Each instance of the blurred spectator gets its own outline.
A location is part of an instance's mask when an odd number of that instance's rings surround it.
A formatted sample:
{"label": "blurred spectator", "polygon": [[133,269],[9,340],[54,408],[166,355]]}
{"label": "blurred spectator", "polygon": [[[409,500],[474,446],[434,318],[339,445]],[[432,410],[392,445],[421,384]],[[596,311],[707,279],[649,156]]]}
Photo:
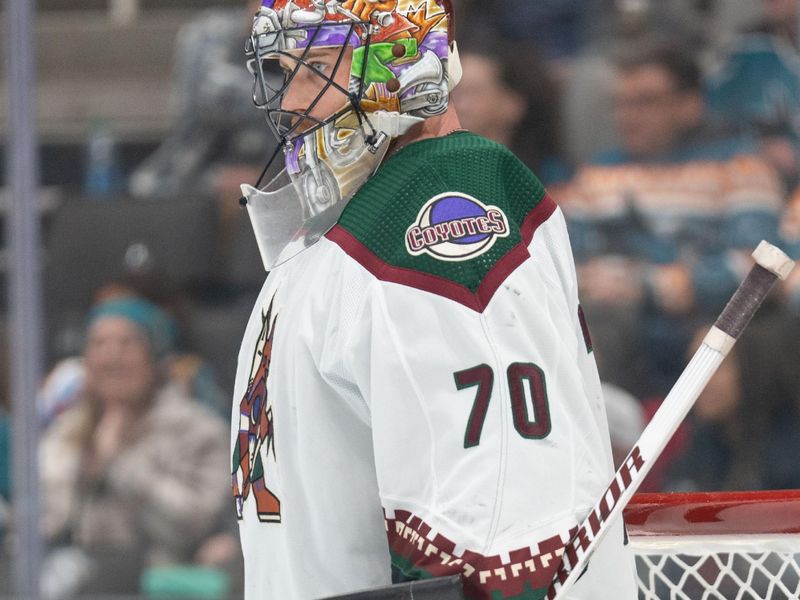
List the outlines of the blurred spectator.
{"label": "blurred spectator", "polygon": [[496,8],[498,24],[504,36],[519,40],[524,39],[535,41],[546,60],[561,60],[569,58],[577,52],[583,40],[581,36],[583,23],[582,16],[593,0],[540,0],[534,3],[527,0],[501,0]]}
{"label": "blurred spectator", "polygon": [[[129,189],[132,196],[140,198],[213,197],[218,203],[218,223],[213,280],[208,282],[208,291],[213,297],[225,298],[238,291],[231,281],[230,261],[234,259],[236,241],[243,215],[238,202],[242,183],[255,184],[269,158],[277,149],[275,139],[265,125],[262,113],[254,106],[251,96],[253,77],[246,68],[244,57],[245,43],[250,33],[253,18],[262,0],[244,0],[245,7],[212,10],[203,13],[184,27],[177,37],[174,64],[174,113],[176,117],[172,132],[156,151],[140,165],[130,178]],[[275,72],[275,83],[280,82],[282,75]]]}
{"label": "blurred spectator", "polygon": [[[781,236],[783,240],[785,249],[792,259],[800,261],[800,186],[798,186],[788,204],[781,225]],[[800,315],[800,269],[795,269],[783,286],[790,310],[796,315]]]}
{"label": "blurred spectator", "polygon": [[533,42],[547,62],[566,67],[576,55],[590,47],[606,47],[615,36],[643,29],[659,30],[669,37],[691,45],[693,49],[699,48],[706,42],[707,30],[713,21],[711,17],[716,7],[713,0],[538,0],[462,0],[464,8],[456,13],[465,15],[461,21],[481,21],[484,25],[496,30],[506,39]]}
{"label": "blurred spectator", "polygon": [[43,570],[45,594],[57,598],[81,589],[98,593],[136,593],[142,567],[191,563],[203,544],[217,530],[228,495],[228,438],[226,424],[165,378],[161,361],[172,350],[174,328],[167,315],[154,305],[135,298],[109,300],[95,307],[89,314],[84,354],[85,382],[79,400],[59,415],[43,436],[40,458],[43,491],[42,518],[43,533],[53,549]]}
{"label": "blurred spectator", "polygon": [[[0,402],[0,573],[4,572],[4,566],[7,561],[5,546],[6,533],[10,525],[11,483],[11,458],[10,454],[11,442],[11,427],[10,418],[5,411],[4,406]],[[3,586],[0,584],[0,598],[3,593]]]}
{"label": "blurred spectator", "polygon": [[782,237],[792,252],[794,257],[800,256],[800,187],[799,185],[790,198],[782,221],[781,232]]}
{"label": "blurred spectator", "polygon": [[[458,26],[480,24],[480,29],[484,34],[487,30],[499,33],[504,38],[516,41],[525,40],[535,44],[537,50],[546,61],[558,61],[567,59],[575,53],[584,40],[581,37],[584,12],[589,5],[599,0],[540,0],[533,2],[526,0],[456,0],[456,13],[458,17]],[[468,38],[459,34],[459,41]],[[471,35],[477,42],[478,35]]]}
{"label": "blurred spectator", "polygon": [[560,139],[557,89],[546,68],[532,49],[520,44],[507,45],[499,41],[490,41],[485,35],[478,39],[467,37],[459,49],[464,72],[463,77],[453,96],[463,126],[473,132],[503,144],[510,148],[546,185],[567,179],[569,175],[567,167],[561,160],[562,151]]}
{"label": "blurred spectator", "polygon": [[658,31],[663,35],[694,51],[699,51],[706,42],[709,15],[714,5],[714,0],[589,0],[583,12],[582,27],[582,36],[584,43],[596,48],[607,48],[620,38],[643,34],[648,31]]}
{"label": "blurred spectator", "polygon": [[639,439],[644,429],[645,423],[644,411],[639,401],[625,390],[615,385],[603,382],[602,387],[608,422],[615,467],[619,467],[630,451]]}
{"label": "blurred spectator", "polygon": [[[672,482],[668,485],[683,491],[736,489],[759,489],[754,460],[757,454],[752,445],[759,442],[759,436],[766,436],[763,420],[759,418],[758,432],[748,431],[746,435],[743,428],[754,428],[754,416],[762,417],[762,406],[755,402],[744,402],[738,347],[723,362],[701,393],[692,411],[690,420],[691,432],[687,448],[670,475]],[[690,345],[690,355],[696,351],[708,328],[702,328]]]}
{"label": "blurred spectator", "polygon": [[[582,13],[582,36],[580,50],[567,61],[560,62],[555,69],[562,91],[565,146],[569,157],[578,164],[588,162],[601,151],[617,143],[612,123],[612,87],[614,70],[610,55],[617,46],[635,38],[656,33],[699,56],[728,39],[741,23],[750,20],[741,15],[750,15],[754,10],[746,0],[590,0]],[[534,37],[539,31],[531,29],[527,37]]]}
{"label": "blurred spectator", "polygon": [[708,95],[710,108],[718,115],[729,122],[748,128],[761,140],[762,152],[779,171],[790,186],[797,183],[800,172],[800,55],[798,51],[800,0],[762,0],[765,16],[763,21],[740,36],[723,58],[716,72],[708,81]]}
{"label": "blurred spectator", "polygon": [[[605,153],[594,164],[581,168],[567,191],[560,196],[571,230],[585,306],[601,352],[601,375],[642,397],[653,395],[672,382],[680,371],[682,351],[688,340],[687,317],[697,312],[714,314],[724,305],[748,266],[748,255],[761,239],[776,240],[783,188],[773,170],[740,141],[703,127],[704,111],[699,68],[691,56],[674,46],[650,42],[637,44],[619,62],[615,85],[614,112],[622,147]],[[643,358],[649,358],[655,388],[648,387],[641,374],[630,367]],[[615,343],[604,342],[603,328],[618,338]]]}
{"label": "blurred spectator", "polygon": [[[11,432],[10,423],[10,418],[3,407],[0,405],[0,504],[3,500],[10,501],[11,483],[11,472],[10,439]],[[0,532],[2,532],[2,519],[0,519]]]}
{"label": "blurred spectator", "polygon": [[60,360],[47,375],[39,391],[37,399],[37,408],[40,424],[44,428],[48,428],[57,417],[71,407],[78,401],[83,391],[85,379],[85,371],[82,359],[77,357],[73,357]]}
{"label": "blurred spectator", "polygon": [[205,194],[231,200],[238,209],[239,185],[244,182],[254,183],[275,145],[260,113],[249,98],[254,79],[245,67],[244,48],[252,23],[252,18],[260,5],[260,0],[247,0],[245,9],[222,9],[205,12],[184,27],[178,36],[174,61],[175,84],[173,105],[177,119],[172,133],[150,158],[146,160],[131,177],[130,190],[133,196],[169,198],[180,195]]}
{"label": "blurred spectator", "polygon": [[[226,418],[230,410],[230,397],[221,389],[214,371],[204,358],[181,347],[181,333],[184,328],[182,316],[184,311],[181,297],[173,292],[155,274],[131,273],[124,277],[107,282],[94,292],[92,306],[96,306],[112,300],[127,299],[143,299],[156,305],[170,316],[169,326],[174,328],[175,344],[170,353],[162,359],[162,368],[167,379],[181,387],[184,393]],[[47,428],[55,418],[79,399],[85,385],[85,368],[81,358],[70,356],[59,361],[47,375],[39,391],[37,403],[41,425]]]}
{"label": "blurred spectator", "polygon": [[[796,434],[800,421],[800,389],[797,376],[787,374],[796,370],[796,354],[791,353],[798,350],[796,324],[784,318],[778,319],[757,319],[722,364],[698,398],[689,418],[689,440],[684,452],[668,470],[669,482],[666,486],[672,491],[687,491],[789,489],[800,486],[800,467],[796,460],[800,447],[800,437]],[[704,327],[697,331],[689,347],[691,355],[698,348],[708,328]]]}
{"label": "blurred spectator", "polygon": [[698,51],[706,41],[703,35],[713,2],[690,0],[591,0],[583,14],[584,46],[568,63],[562,63],[556,71],[563,90],[564,133],[569,156],[577,163],[590,162],[599,152],[617,144],[618,140],[612,121],[612,96],[615,70],[611,56],[617,46],[646,36],[655,31],[687,48]]}
{"label": "blurred spectator", "polygon": [[11,502],[11,395],[9,375],[10,367],[9,363],[8,340],[5,324],[0,324],[0,554],[2,554],[2,535],[4,518],[3,501]]}
{"label": "blurred spectator", "polygon": [[[666,491],[669,476],[676,462],[682,459],[685,454],[691,432],[687,419],[683,420],[664,448],[645,479],[639,488],[638,493],[658,493]],[[642,402],[644,412],[645,426],[651,421],[663,402],[664,397],[649,397]]]}
{"label": "blurred spectator", "polygon": [[193,352],[191,341],[186,334],[189,319],[186,295],[171,285],[157,271],[129,271],[124,277],[109,281],[94,291],[92,302],[94,306],[113,299],[140,298],[152,303],[163,310],[170,316],[175,327],[176,343],[173,350],[164,360],[164,366],[168,379],[183,386],[185,393],[228,418],[230,398],[219,386],[214,371],[204,358]]}
{"label": "blurred spectator", "polygon": [[616,145],[618,137],[611,118],[612,110],[612,92],[615,72],[613,64],[607,52],[600,52],[593,49],[583,53],[572,62],[561,83],[562,94],[563,130],[567,154],[574,164],[583,164],[590,161],[602,150]]}

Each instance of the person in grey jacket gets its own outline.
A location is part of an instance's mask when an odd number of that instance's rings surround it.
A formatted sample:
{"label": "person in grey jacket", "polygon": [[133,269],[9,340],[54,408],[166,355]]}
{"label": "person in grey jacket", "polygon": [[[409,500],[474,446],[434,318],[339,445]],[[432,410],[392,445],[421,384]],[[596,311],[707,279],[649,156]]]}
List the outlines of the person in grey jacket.
{"label": "person in grey jacket", "polygon": [[81,551],[86,581],[94,590],[119,593],[137,592],[140,573],[144,567],[190,564],[206,539],[217,532],[228,499],[226,427],[220,419],[163,376],[159,365],[173,344],[168,317],[154,305],[140,299],[124,298],[102,303],[90,312],[83,360],[87,376],[79,400],[58,416],[43,437],[40,449],[42,488],[42,529],[51,547]]}

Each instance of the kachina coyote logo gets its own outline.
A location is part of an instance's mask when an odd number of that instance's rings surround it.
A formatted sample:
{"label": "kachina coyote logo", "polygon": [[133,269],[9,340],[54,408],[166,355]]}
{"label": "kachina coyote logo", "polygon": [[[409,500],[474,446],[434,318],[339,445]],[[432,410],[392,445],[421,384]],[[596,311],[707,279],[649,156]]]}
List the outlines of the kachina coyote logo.
{"label": "kachina coyote logo", "polygon": [[268,308],[266,314],[262,314],[262,328],[253,353],[247,389],[240,404],[239,431],[233,452],[232,463],[232,485],[237,517],[240,521],[243,517],[244,504],[252,491],[255,501],[255,508],[259,521],[278,523],[281,521],[280,500],[266,486],[267,475],[263,461],[269,460],[271,453],[273,465],[275,458],[274,427],[272,404],[269,400],[267,385],[272,354],[274,333],[277,317],[273,317],[273,299]]}
{"label": "kachina coyote logo", "polygon": [[498,207],[485,205],[478,200],[464,193],[448,192],[437,196],[426,202],[419,214],[416,221],[406,232],[406,250],[413,256],[428,254],[439,260],[448,261],[462,261],[474,258],[490,250],[497,239],[509,236],[509,227],[507,217]]}

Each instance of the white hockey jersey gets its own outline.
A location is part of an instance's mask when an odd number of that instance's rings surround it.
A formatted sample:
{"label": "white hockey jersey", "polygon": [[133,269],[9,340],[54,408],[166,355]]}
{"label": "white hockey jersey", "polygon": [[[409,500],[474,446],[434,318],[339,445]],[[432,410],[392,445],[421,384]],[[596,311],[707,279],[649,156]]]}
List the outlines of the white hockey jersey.
{"label": "white hockey jersey", "polygon": [[[606,420],[588,332],[581,318],[572,259],[562,215],[535,178],[506,149],[472,134],[461,133],[411,144],[391,157],[349,203],[338,225],[319,242],[269,274],[244,335],[236,380],[232,433],[232,483],[245,560],[245,587],[247,600],[309,600],[391,583],[392,570],[411,579],[461,573],[469,600],[537,599],[543,596],[553,576],[559,549],[611,480],[613,472]],[[608,536],[570,598],[636,598],[632,561],[621,526]]]}

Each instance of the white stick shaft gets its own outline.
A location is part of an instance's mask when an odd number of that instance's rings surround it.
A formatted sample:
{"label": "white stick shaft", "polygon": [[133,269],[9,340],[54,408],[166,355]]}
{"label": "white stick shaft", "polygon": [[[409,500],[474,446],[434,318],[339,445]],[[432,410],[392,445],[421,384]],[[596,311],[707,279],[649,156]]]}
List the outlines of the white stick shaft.
{"label": "white stick shaft", "polygon": [[770,290],[778,279],[786,279],[795,265],[781,250],[763,241],[753,254],[756,264],[739,287],[705,338],[702,344],[623,463],[617,471],[610,485],[564,549],[563,558],[547,594],[548,600],[562,599],[578,579],[591,555],[628,503],[724,358],[729,352]]}
{"label": "white stick shaft", "polygon": [[[700,394],[723,360],[726,355],[712,348],[705,341],[692,358],[690,362],[670,392],[662,403],[663,411],[658,411],[646,428],[637,444],[644,459],[649,462],[651,458],[657,458],[661,453],[694,404]],[[649,463],[647,469],[648,472],[651,466]]]}
{"label": "white stick shaft", "polygon": [[610,529],[604,523],[615,522],[638,488],[712,376],[725,356],[704,342],[695,354],[651,421],[645,429],[640,439],[623,462],[611,484],[582,525],[578,535],[565,549],[563,566],[568,569],[568,576],[561,584],[555,581],[547,598],[551,600],[565,598],[583,570],[582,565],[586,558],[602,540]]}

